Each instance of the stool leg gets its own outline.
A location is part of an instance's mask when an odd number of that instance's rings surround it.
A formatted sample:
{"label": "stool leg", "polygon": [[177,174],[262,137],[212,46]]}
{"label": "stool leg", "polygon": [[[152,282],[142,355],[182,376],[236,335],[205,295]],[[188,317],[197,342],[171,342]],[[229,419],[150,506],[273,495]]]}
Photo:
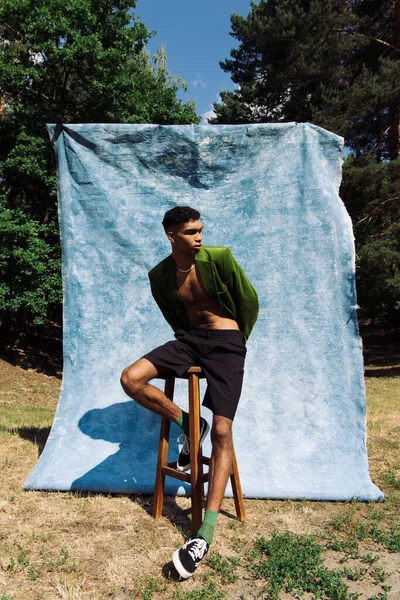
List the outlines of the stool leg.
{"label": "stool leg", "polygon": [[237,462],[234,448],[232,448],[232,469],[230,477],[231,484],[235,505],[237,516],[240,521],[246,521],[245,508],[243,498],[239,474]]}
{"label": "stool leg", "polygon": [[[156,472],[153,506],[152,516],[156,519],[160,518],[162,514],[163,502],[164,494],[165,476],[162,471],[162,467],[166,465],[168,456],[170,425],[170,420],[163,417],[161,420],[157,467]],[[169,399],[173,400],[175,378],[171,377],[166,380],[164,392]]]}
{"label": "stool leg", "polygon": [[190,374],[189,379],[189,409],[190,431],[190,454],[191,476],[191,493],[192,515],[192,532],[196,533],[200,527],[202,522],[202,492],[201,471],[200,426],[200,405],[199,378],[194,374]]}

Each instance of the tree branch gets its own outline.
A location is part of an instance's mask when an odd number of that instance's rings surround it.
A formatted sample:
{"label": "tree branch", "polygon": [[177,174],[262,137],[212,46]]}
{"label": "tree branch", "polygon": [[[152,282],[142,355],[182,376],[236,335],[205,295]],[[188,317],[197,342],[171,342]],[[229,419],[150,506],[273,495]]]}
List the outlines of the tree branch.
{"label": "tree branch", "polygon": [[384,205],[388,203],[393,201],[400,200],[400,196],[394,196],[383,201],[376,206],[371,212],[356,223],[355,226],[356,227],[363,222],[367,220],[369,221],[371,220],[374,213]]}
{"label": "tree branch", "polygon": [[396,51],[396,52],[400,52],[400,48],[398,48],[387,42],[378,38],[364,34],[361,33],[356,31],[351,31],[344,29],[333,29],[334,32],[339,32],[351,34],[361,36],[376,42],[380,43]]}

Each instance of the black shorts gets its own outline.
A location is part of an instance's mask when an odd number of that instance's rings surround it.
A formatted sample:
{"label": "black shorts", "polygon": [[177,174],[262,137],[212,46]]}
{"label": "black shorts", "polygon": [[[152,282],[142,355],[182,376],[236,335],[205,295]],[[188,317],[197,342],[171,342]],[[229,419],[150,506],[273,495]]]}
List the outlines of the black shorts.
{"label": "black shorts", "polygon": [[238,330],[193,328],[186,331],[178,329],[175,333],[176,341],[170,341],[143,356],[155,365],[166,367],[178,377],[184,374],[189,367],[194,365],[202,367],[207,383],[207,388],[203,401],[203,405],[211,410],[213,414],[223,416],[233,420],[239,400],[242,387],[246,349],[243,332]]}

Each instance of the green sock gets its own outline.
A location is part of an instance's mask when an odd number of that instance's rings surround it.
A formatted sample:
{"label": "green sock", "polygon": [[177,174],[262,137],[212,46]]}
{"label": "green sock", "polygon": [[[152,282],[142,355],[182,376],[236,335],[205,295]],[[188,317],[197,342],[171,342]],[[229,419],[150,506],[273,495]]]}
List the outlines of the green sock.
{"label": "green sock", "polygon": [[199,530],[196,535],[197,536],[201,537],[206,540],[208,544],[212,543],[214,531],[217,519],[219,513],[209,510],[205,510],[205,517]]}
{"label": "green sock", "polygon": [[186,412],[182,410],[181,416],[180,417],[177,422],[177,423],[183,430],[186,435],[189,435],[189,413]]}

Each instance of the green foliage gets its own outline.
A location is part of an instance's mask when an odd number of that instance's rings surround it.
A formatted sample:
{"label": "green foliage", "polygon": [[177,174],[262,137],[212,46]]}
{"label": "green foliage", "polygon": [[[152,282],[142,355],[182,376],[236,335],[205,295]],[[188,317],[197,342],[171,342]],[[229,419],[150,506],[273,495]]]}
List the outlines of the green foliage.
{"label": "green foliage", "polygon": [[400,491],[400,479],[396,477],[396,472],[393,470],[389,470],[391,471],[386,471],[383,475],[383,479],[386,483],[388,485],[394,489]]}
{"label": "green foliage", "polygon": [[345,162],[343,170],[343,181],[340,194],[353,220],[357,251],[358,303],[364,311],[373,316],[382,313],[387,313],[393,320],[400,319],[400,200],[399,192],[400,176],[400,158],[387,162],[377,162],[370,154],[358,157],[349,156]]}
{"label": "green foliage", "polygon": [[29,580],[35,581],[41,576],[43,572],[70,572],[75,571],[75,561],[71,561],[69,553],[66,547],[64,546],[60,549],[59,554],[55,559],[49,560],[47,556],[43,555],[43,560],[32,564],[29,550],[19,542],[13,542],[18,549],[17,557],[10,557],[9,561],[5,568],[10,573],[24,573]]}
{"label": "green foliage", "polygon": [[389,598],[386,592],[386,591],[383,593],[379,592],[378,594],[375,594],[368,599],[370,600],[389,600]]}
{"label": "green foliage", "polygon": [[246,564],[247,570],[258,578],[266,580],[268,597],[272,600],[279,600],[279,591],[301,595],[307,592],[313,594],[315,598],[334,600],[346,600],[356,597],[349,593],[341,571],[328,569],[323,565],[322,550],[309,536],[297,536],[290,533],[279,533],[275,532],[270,540],[260,537],[257,541],[255,548],[248,553]]}
{"label": "green foliage", "polygon": [[363,568],[356,569],[358,568],[351,569],[345,566],[341,572],[347,579],[353,581],[357,581],[363,578],[367,570],[366,568],[362,569]]}
{"label": "green foliage", "polygon": [[20,208],[6,208],[4,200],[0,205],[0,235],[2,242],[0,249],[0,267],[2,274],[0,285],[0,312],[21,315],[24,311],[28,311],[32,314],[35,323],[42,323],[49,306],[54,305],[61,301],[61,286],[59,265],[60,261],[59,245],[55,243],[57,234],[54,222],[50,225],[44,225],[31,218]]}
{"label": "green foliage", "polygon": [[[348,512],[343,516],[339,516],[330,520],[326,525],[330,535],[327,543],[326,548],[337,551],[346,553],[351,558],[359,558],[359,542],[371,540],[391,552],[396,552],[400,551],[400,528],[397,520],[390,519],[386,525],[384,519],[389,516],[384,511],[381,518],[373,512],[370,513],[369,518],[365,521],[359,521],[355,519],[353,512]],[[369,563],[374,562],[371,556]],[[340,538],[337,534],[343,534]]]}
{"label": "green foliage", "polygon": [[182,124],[199,122],[193,102],[180,100],[176,95],[180,89],[186,91],[186,83],[168,72],[165,53],[162,48],[151,58],[145,46],[152,33],[132,13],[135,1],[116,0],[112,1],[72,0],[66,3],[60,0],[3,0],[0,4],[0,145],[0,230],[1,242],[0,317],[3,341],[8,334],[11,320],[20,330],[27,319],[42,323],[51,308],[61,302],[60,252],[57,230],[57,215],[55,162],[45,124],[57,122],[104,122]]}
{"label": "green foliage", "polygon": [[146,600],[152,600],[154,593],[164,591],[168,588],[168,585],[161,586],[155,579],[149,577],[145,577],[142,581],[138,582],[133,589],[129,591],[131,600],[135,599]]}
{"label": "green foliage", "polygon": [[210,122],[223,123],[297,121],[311,121],[315,110],[323,104],[323,84],[330,88],[334,83],[338,65],[344,52],[349,50],[350,37],[331,32],[355,25],[357,18],[351,11],[348,3],[340,3],[330,0],[323,2],[307,2],[303,0],[261,0],[257,4],[252,2],[250,14],[246,18],[235,14],[231,15],[232,36],[239,41],[239,48],[231,50],[231,58],[220,63],[222,70],[231,73],[232,80],[239,85],[235,91],[221,93],[223,102],[214,104],[216,118]]}
{"label": "green foliage", "polygon": [[236,571],[236,567],[239,565],[240,561],[238,558],[232,557],[225,559],[216,551],[213,551],[208,559],[207,564],[220,576],[222,584],[234,583],[238,578]]}
{"label": "green foliage", "polygon": [[220,589],[215,580],[212,580],[206,577],[201,584],[188,591],[184,591],[178,588],[174,592],[173,596],[173,600],[224,600],[226,597],[226,592]]}

